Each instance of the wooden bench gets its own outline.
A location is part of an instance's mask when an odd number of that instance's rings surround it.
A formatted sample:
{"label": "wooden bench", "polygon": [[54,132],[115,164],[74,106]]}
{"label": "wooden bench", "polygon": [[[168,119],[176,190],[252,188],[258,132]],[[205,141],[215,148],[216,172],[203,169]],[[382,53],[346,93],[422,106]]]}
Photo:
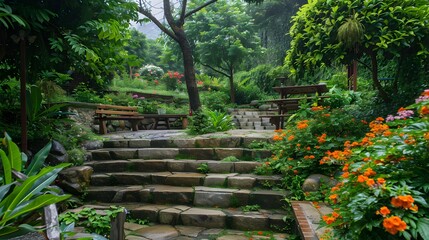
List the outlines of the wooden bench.
{"label": "wooden bench", "polygon": [[[261,115],[260,118],[270,118],[270,123],[274,124],[277,130],[284,127],[284,119],[291,116],[290,112],[298,110],[300,105],[300,101],[305,100],[318,100],[319,104],[323,99],[329,97],[321,95],[329,91],[325,84],[319,84],[317,85],[294,86],[274,87],[273,89],[280,94],[280,99],[265,100],[264,102],[276,104],[278,107],[278,113],[275,115]],[[300,97],[290,98],[291,95],[300,95]]]}
{"label": "wooden bench", "polygon": [[100,125],[99,132],[101,134],[106,134],[107,130],[106,121],[111,120],[126,120],[130,122],[133,130],[134,131],[140,130],[138,128],[138,122],[145,118],[137,112],[137,107],[122,106],[102,104],[99,104],[95,112],[96,115],[94,119],[99,121],[99,127]]}
{"label": "wooden bench", "polygon": [[186,114],[141,114],[140,116],[144,117],[146,119],[153,119],[153,125],[147,125],[146,129],[156,129],[163,124],[169,130],[171,126],[170,122],[181,120],[182,124],[182,128],[184,129],[186,128],[188,124],[188,120],[187,119],[188,115]]}

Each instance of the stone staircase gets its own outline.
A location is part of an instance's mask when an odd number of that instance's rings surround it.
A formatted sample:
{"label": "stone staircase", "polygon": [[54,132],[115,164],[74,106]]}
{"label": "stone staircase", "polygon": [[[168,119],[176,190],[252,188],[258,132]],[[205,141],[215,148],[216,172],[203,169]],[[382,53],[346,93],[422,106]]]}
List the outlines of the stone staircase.
{"label": "stone staircase", "polygon": [[233,118],[235,125],[237,129],[245,129],[268,130],[276,130],[275,126],[269,122],[270,118],[262,118],[259,116],[266,115],[274,115],[277,110],[273,109],[263,110],[259,110],[255,108],[240,108],[238,109],[229,109],[229,113]]}
{"label": "stone staircase", "polygon": [[[262,164],[259,160],[272,156],[268,150],[258,150],[247,148],[253,140],[268,142],[267,138],[256,138],[230,137],[218,138],[160,139],[126,139],[105,141],[103,148],[91,152],[92,161],[85,163],[94,169],[91,181],[91,185],[87,191],[86,200],[88,204],[125,206],[133,218],[142,219],[147,219],[154,224],[163,224],[160,226],[191,227],[205,229],[205,234],[216,229],[232,229],[244,231],[278,231],[287,225],[282,219],[286,216],[292,216],[290,211],[286,211],[284,207],[288,191],[271,189],[276,186],[281,184],[281,176],[275,175],[266,176],[253,174],[254,169]],[[205,239],[200,233],[188,239]]]}

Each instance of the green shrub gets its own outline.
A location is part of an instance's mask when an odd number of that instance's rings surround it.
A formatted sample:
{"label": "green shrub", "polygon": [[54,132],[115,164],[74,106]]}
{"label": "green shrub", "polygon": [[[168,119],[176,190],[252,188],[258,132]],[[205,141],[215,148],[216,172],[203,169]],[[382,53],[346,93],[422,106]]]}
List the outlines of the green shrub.
{"label": "green shrub", "polygon": [[227,103],[229,102],[229,96],[225,92],[219,91],[210,91],[212,92],[207,92],[202,95],[202,102],[203,104],[207,109],[219,111],[226,111],[227,106],[228,107]]}
{"label": "green shrub", "polygon": [[169,71],[162,77],[162,81],[165,85],[167,90],[173,91],[177,89],[179,85],[183,85],[182,79],[184,75],[176,71],[176,72]]}
{"label": "green shrub", "polygon": [[139,72],[140,76],[147,80],[152,81],[161,79],[161,78],[164,74],[164,70],[161,68],[154,65],[149,65],[146,65],[139,69]]}
{"label": "green shrub", "polygon": [[75,100],[79,102],[94,103],[100,103],[104,102],[104,100],[98,96],[96,92],[88,87],[88,85],[84,83],[79,83],[79,85],[73,90],[73,94],[72,95],[75,99]]}
{"label": "green shrub", "polygon": [[239,85],[235,86],[235,90],[236,104],[248,104],[252,101],[261,99],[264,94],[263,93],[259,87],[254,84],[249,84],[245,85]]}
{"label": "green shrub", "polygon": [[189,121],[188,130],[189,134],[193,135],[210,133],[214,132],[225,131],[232,129],[234,127],[231,116],[225,113],[217,111],[203,110],[199,110],[201,111],[196,112],[193,116],[189,117]]}
{"label": "green shrub", "polygon": [[283,180],[285,187],[291,190],[294,198],[301,199],[305,198],[304,193],[301,188],[301,184],[310,174],[321,173],[328,175],[333,176],[338,169],[338,166],[334,164],[328,165],[319,165],[320,162],[327,152],[343,155],[347,153],[338,152],[343,148],[344,141],[347,139],[352,142],[362,137],[368,128],[366,124],[356,119],[342,109],[333,109],[321,107],[312,107],[309,104],[305,105],[301,105],[301,110],[298,111],[295,118],[286,125],[286,129],[277,131],[277,134],[273,137],[274,143],[270,146],[274,154],[268,165],[275,171],[281,173],[285,176]]}
{"label": "green shrub", "polygon": [[277,86],[281,84],[276,81],[278,80],[268,73],[274,68],[270,65],[259,65],[251,70],[250,71],[250,76],[251,82],[255,84],[262,92],[267,93],[272,93],[273,91],[272,87]]}

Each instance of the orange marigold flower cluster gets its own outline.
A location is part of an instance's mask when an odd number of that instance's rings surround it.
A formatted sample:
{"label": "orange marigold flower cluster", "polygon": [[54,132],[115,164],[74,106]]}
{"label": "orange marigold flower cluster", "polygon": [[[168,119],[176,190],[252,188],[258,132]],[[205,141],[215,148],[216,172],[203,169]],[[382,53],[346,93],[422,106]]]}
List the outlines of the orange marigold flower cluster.
{"label": "orange marigold flower cluster", "polygon": [[389,126],[385,124],[381,123],[385,120],[382,118],[378,118],[374,121],[370,122],[369,126],[370,128],[371,133],[375,134],[376,135],[382,135],[384,132],[389,130]]}
{"label": "orange marigold flower cluster", "polygon": [[326,154],[328,156],[323,157],[320,162],[320,164],[324,164],[332,160],[337,161],[345,161],[351,156],[352,152],[350,149],[345,149],[344,151],[336,150],[332,152],[331,151],[327,151]]}
{"label": "orange marigold flower cluster", "polygon": [[376,175],[376,172],[371,168],[367,168],[364,173],[364,176],[370,177]]}
{"label": "orange marigold flower cluster", "polygon": [[318,143],[322,144],[326,142],[326,139],[327,135],[328,134],[324,133],[319,137],[318,138]]}
{"label": "orange marigold flower cluster", "polygon": [[391,216],[393,217],[385,218],[383,221],[383,226],[386,230],[388,232],[393,235],[397,234],[399,230],[400,231],[404,231],[407,227],[407,225],[400,217],[396,216]]}
{"label": "orange marigold flower cluster", "polygon": [[297,124],[297,128],[300,129],[304,129],[308,127],[308,124],[309,120],[301,120],[303,121],[299,121]]}
{"label": "orange marigold flower cluster", "polygon": [[350,141],[346,141],[344,144],[345,149],[346,148],[349,148],[356,147],[360,145],[359,143],[355,141],[351,143]]}
{"label": "orange marigold flower cluster", "polygon": [[323,107],[321,106],[314,106],[310,109],[313,111],[318,111],[323,110]]}
{"label": "orange marigold flower cluster", "polygon": [[315,159],[315,156],[313,155],[308,155],[304,156],[304,159],[308,160],[309,159]]}
{"label": "orange marigold flower cluster", "polygon": [[272,141],[279,141],[283,140],[283,137],[279,135],[274,135],[272,139],[274,140]]}
{"label": "orange marigold flower cluster", "polygon": [[288,138],[288,141],[292,141],[295,137],[294,135],[290,135]]}
{"label": "orange marigold flower cluster", "polygon": [[392,197],[391,202],[392,206],[397,207],[401,207],[405,209],[409,209],[413,207],[414,199],[411,195],[406,195],[404,196]]}
{"label": "orange marigold flower cluster", "polygon": [[336,219],[340,217],[340,216],[337,212],[333,211],[335,212],[332,212],[331,216],[327,215],[322,216],[323,221],[324,221],[329,225],[333,223],[333,221],[334,223]]}

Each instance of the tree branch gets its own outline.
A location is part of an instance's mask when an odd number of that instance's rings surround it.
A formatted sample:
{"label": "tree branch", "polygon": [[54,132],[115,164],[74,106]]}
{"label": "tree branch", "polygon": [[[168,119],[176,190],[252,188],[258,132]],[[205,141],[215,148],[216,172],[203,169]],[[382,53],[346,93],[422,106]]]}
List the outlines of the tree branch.
{"label": "tree branch", "polygon": [[179,24],[183,26],[185,21],[185,17],[187,4],[187,0],[183,0],[182,3],[182,8],[179,21]]}
{"label": "tree branch", "polygon": [[209,65],[201,63],[201,65],[202,65],[209,68],[214,71],[225,76],[229,78],[231,76],[229,75],[228,74],[221,71],[217,69],[216,69],[213,67]]}
{"label": "tree branch", "polygon": [[143,7],[142,0],[139,0],[139,12],[151,20],[159,29],[165,33],[170,37],[176,41],[178,41],[177,37],[175,36],[174,32],[173,32],[165,27],[160,21],[151,14],[151,12]]}
{"label": "tree branch", "polygon": [[163,0],[164,12],[165,17],[167,21],[171,28],[172,28],[173,32],[177,32],[175,30],[175,28],[179,27],[176,24],[172,15],[170,1],[168,0]]}
{"label": "tree branch", "polygon": [[371,67],[360,60],[358,59],[356,59],[356,61],[363,65],[365,67],[369,70],[371,71],[373,69]]}
{"label": "tree branch", "polygon": [[197,12],[203,8],[211,4],[216,2],[218,0],[210,0],[206,2],[200,6],[196,8],[185,14],[185,18],[186,18]]}

